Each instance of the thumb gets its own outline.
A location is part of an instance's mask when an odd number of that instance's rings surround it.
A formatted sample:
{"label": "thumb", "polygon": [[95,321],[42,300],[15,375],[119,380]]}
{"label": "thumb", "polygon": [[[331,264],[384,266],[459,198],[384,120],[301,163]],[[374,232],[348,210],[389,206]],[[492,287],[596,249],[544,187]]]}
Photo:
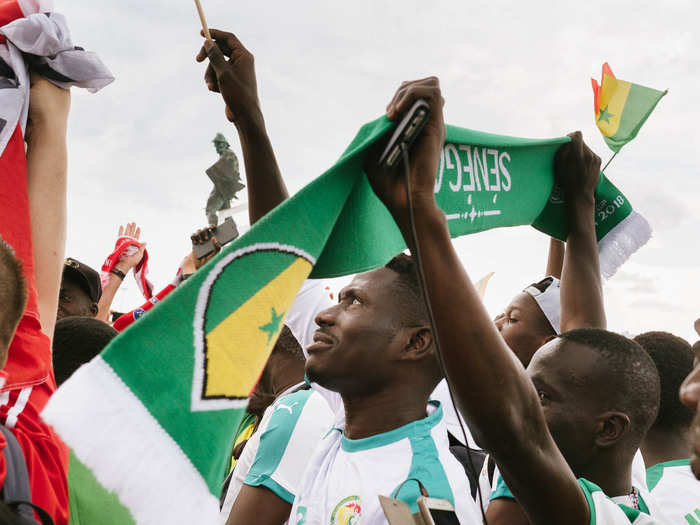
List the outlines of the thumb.
{"label": "thumb", "polygon": [[205,40],[204,45],[211,64],[217,74],[217,76],[223,72],[227,65],[227,62],[223,54],[219,48],[214,41],[210,40]]}

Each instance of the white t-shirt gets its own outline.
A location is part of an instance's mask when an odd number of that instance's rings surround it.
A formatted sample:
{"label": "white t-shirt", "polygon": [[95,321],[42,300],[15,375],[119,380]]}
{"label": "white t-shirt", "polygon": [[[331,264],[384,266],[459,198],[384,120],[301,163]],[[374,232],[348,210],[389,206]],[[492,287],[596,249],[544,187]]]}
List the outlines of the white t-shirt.
{"label": "white t-shirt", "polygon": [[695,525],[700,523],[700,481],[696,480],[690,468],[689,459],[659,463],[647,469],[647,485],[652,494],[672,523],[690,524]]}
{"label": "white t-shirt", "polygon": [[357,440],[348,439],[343,435],[344,417],[340,415],[333,430],[324,437],[308,465],[302,481],[302,487],[294,502],[289,522],[294,525],[326,525],[330,523],[361,523],[365,525],[387,524],[386,520],[377,496],[395,497],[407,503],[413,513],[418,512],[416,501],[420,494],[418,483],[412,479],[419,479],[431,497],[446,499],[452,503],[462,525],[478,524],[482,521],[477,506],[471,497],[469,483],[462,467],[450,452],[442,411],[438,402],[430,402],[428,416],[388,432]]}
{"label": "white t-shirt", "polygon": [[[244,484],[252,486],[264,486],[281,498],[291,504],[298,490],[306,464],[323,436],[331,428],[333,421],[333,414],[322,396],[311,390],[301,390],[290,394],[283,393],[265,412],[258,428],[252,437],[248,440],[241,456],[235,467],[220,514],[222,524],[226,522],[240,490]],[[301,385],[296,385],[287,391],[296,390]]]}

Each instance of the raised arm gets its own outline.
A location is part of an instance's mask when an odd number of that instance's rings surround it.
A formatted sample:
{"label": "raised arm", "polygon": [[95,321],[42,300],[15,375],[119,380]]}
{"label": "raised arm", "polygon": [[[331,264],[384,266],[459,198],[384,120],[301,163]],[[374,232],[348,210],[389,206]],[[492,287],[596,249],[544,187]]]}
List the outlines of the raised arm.
{"label": "raised arm", "polygon": [[594,194],[600,175],[600,158],[584,143],[580,131],[569,135],[573,140],[559,149],[555,158],[555,176],[564,193],[569,231],[567,239],[561,282],[561,317],[560,324],[562,333],[576,328],[606,328],[606,324],[594,218],[595,207]]}
{"label": "raised arm", "polygon": [[210,62],[205,74],[205,81],[210,91],[220,92],[226,104],[225,112],[229,121],[235,124],[238,132],[244,159],[248,195],[249,217],[251,225],[289,197],[288,193],[280,172],[266,128],[257,92],[257,84],[253,56],[233,34],[214,29],[209,30],[214,41],[207,40],[197,56],[197,61],[201,62],[208,57]]}
{"label": "raised arm", "polygon": [[36,286],[38,297],[38,308],[43,332],[51,338],[54,330],[64,258],[66,231],[66,199],[67,165],[66,130],[70,104],[70,92],[55,86],[43,78],[33,75],[30,96],[29,121],[27,135],[27,179],[34,252]]}
{"label": "raised arm", "polygon": [[[455,391],[458,408],[469,424],[476,440],[493,454],[507,483],[534,524],[554,523],[582,525],[588,522],[589,515],[585,497],[548,431],[536,392],[525,372],[496,329],[452,246],[445,217],[435,202],[433,189],[445,135],[440,87],[436,77],[403,84],[389,105],[388,117],[396,121],[419,96],[428,100],[432,109],[430,120],[412,149],[410,157],[410,182],[419,248],[411,250],[421,257],[447,377]],[[374,168],[377,160],[369,157],[366,165],[373,189],[392,214],[409,246],[411,238],[405,179],[401,173],[385,173]]]}
{"label": "raised arm", "polygon": [[565,243],[552,237],[550,239],[548,257],[545,276],[552,276],[561,279],[562,271],[564,260],[566,245]]}

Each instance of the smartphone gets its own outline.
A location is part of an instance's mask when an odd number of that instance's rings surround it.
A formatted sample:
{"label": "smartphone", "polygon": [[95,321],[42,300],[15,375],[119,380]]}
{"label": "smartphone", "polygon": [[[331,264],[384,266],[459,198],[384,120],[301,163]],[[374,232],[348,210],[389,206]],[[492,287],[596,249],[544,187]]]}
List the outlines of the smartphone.
{"label": "smartphone", "polygon": [[430,114],[430,105],[423,99],[418,99],[404,116],[396,128],[389,141],[379,160],[379,166],[387,170],[395,167],[401,157],[402,145],[406,147],[407,151],[409,150],[415,140],[419,135],[429,118]]}
{"label": "smartphone", "polygon": [[[239,233],[233,218],[228,217],[214,229],[213,235],[221,246],[223,246],[239,237]],[[211,238],[208,241],[202,244],[193,244],[193,250],[196,258],[201,259],[216,251]]]}
{"label": "smartphone", "polygon": [[425,497],[420,497],[417,501],[418,507],[426,525],[460,525],[460,524],[452,504],[447,500]]}

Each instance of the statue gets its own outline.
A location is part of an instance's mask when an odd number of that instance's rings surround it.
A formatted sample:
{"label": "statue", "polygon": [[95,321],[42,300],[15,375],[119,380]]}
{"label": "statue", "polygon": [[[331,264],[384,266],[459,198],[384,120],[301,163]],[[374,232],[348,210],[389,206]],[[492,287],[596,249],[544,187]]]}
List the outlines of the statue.
{"label": "statue", "polygon": [[217,211],[231,208],[231,198],[239,198],[235,195],[246,186],[241,182],[237,157],[230,149],[230,145],[225,138],[223,134],[217,133],[213,141],[216,151],[221,156],[216,163],[206,170],[206,173],[213,183],[214,187],[209,195],[206,206],[206,213],[209,224],[216,226],[218,223],[218,218]]}

